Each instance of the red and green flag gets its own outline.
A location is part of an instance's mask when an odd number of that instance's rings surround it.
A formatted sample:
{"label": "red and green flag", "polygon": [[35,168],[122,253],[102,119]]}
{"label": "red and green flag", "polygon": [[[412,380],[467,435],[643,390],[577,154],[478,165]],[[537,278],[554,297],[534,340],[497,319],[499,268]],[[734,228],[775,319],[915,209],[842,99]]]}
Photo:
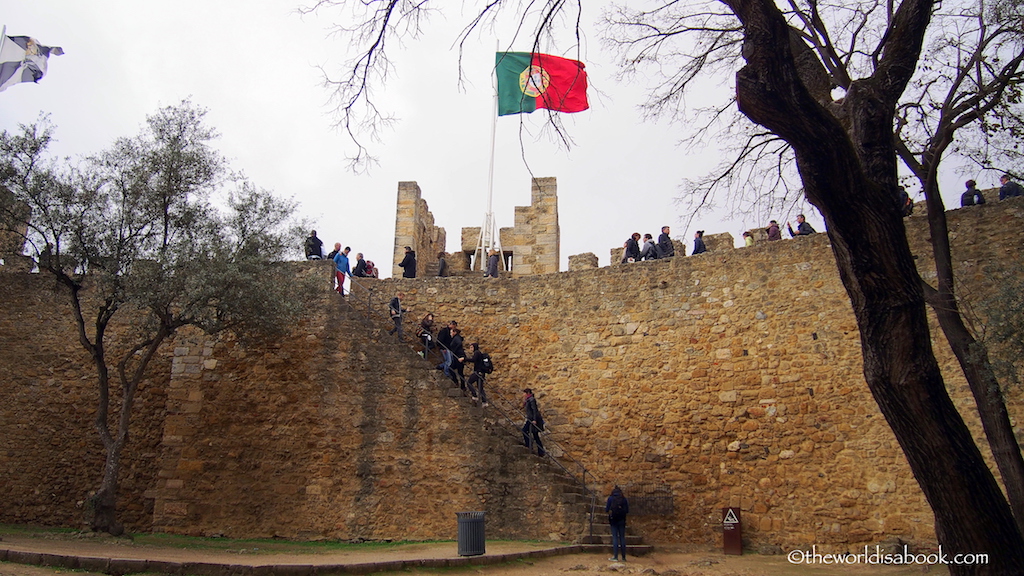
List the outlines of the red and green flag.
{"label": "red and green flag", "polygon": [[544,54],[519,52],[498,52],[496,56],[496,69],[499,100],[498,105],[498,115],[530,113],[540,108],[564,112],[579,112],[589,108],[586,92],[587,80],[584,63],[578,61]]}

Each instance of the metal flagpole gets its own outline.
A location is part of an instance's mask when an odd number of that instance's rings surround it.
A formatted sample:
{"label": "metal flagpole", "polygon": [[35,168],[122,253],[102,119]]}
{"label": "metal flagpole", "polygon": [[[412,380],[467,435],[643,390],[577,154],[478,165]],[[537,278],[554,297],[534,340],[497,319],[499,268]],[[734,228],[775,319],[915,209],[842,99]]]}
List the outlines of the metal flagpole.
{"label": "metal flagpole", "polygon": [[[495,228],[492,209],[495,151],[497,117],[498,113],[499,96],[497,88],[496,66],[492,76],[492,85],[494,89],[494,100],[492,112],[492,121],[487,198],[487,206],[484,221],[478,239],[478,244],[475,254],[475,258],[481,269],[486,270],[487,253],[491,249],[499,249],[499,269],[504,268],[500,245],[500,239]],[[500,47],[500,41],[496,41],[496,54]]]}

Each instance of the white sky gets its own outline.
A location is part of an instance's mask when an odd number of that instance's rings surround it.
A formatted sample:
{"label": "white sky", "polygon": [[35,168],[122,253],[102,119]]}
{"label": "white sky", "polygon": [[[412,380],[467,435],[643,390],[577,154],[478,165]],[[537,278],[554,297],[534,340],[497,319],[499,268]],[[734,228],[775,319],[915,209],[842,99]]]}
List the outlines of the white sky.
{"label": "white sky", "polygon": [[[300,17],[294,10],[301,0],[178,0],[172,3],[132,0],[36,0],[8,3],[0,16],[8,35],[29,35],[49,46],[62,46],[67,54],[50,58],[48,74],[37,84],[18,84],[0,94],[0,129],[12,130],[48,111],[57,127],[57,155],[72,156],[96,152],[109,146],[116,137],[136,135],[147,114],[187,98],[209,110],[206,121],[222,135],[214,145],[257,185],[294,199],[327,246],[339,241],[374,260],[384,275],[390,274],[398,181],[417,180],[437,224],[447,229],[448,251],[458,250],[462,226],[481,226],[485,211],[493,95],[490,77],[496,43],[495,36],[477,37],[462,61],[469,84],[461,91],[458,85],[458,54],[452,43],[468,17],[457,10],[432,17],[423,39],[391,44],[389,51],[397,69],[386,85],[377,87],[380,105],[400,119],[371,149],[381,162],[365,176],[348,173],[344,157],[354,149],[344,134],[333,129],[318,65],[336,72],[350,56],[348,44],[327,34],[332,14]],[[525,138],[525,155],[535,176],[558,178],[562,270],[570,255],[593,251],[606,266],[610,247],[619,246],[633,232],[658,234],[662,225],[672,225],[672,237],[685,238],[690,252],[694,230],[732,233],[739,244],[742,231],[767,222],[727,220],[728,214],[697,218],[689,229],[681,229],[686,217],[673,202],[685,177],[697,178],[717,162],[710,153],[695,157],[676,145],[684,130],[668,123],[643,123],[637,111],[644,87],[616,82],[612,56],[600,47],[598,30],[585,24],[584,57],[591,86],[591,110],[563,117],[576,146],[567,152],[549,139]],[[520,154],[519,115],[498,119],[493,213],[499,227],[513,226],[514,206],[530,204],[530,173]],[[535,134],[545,118],[540,112],[524,118]],[[598,18],[600,6],[584,4],[586,22]],[[820,217],[808,209],[808,220],[820,231],[825,231]],[[492,30],[507,43],[512,27]],[[781,222],[795,219],[795,213],[771,215]],[[513,48],[529,51],[528,37]],[[958,196],[961,186],[945,185]]]}

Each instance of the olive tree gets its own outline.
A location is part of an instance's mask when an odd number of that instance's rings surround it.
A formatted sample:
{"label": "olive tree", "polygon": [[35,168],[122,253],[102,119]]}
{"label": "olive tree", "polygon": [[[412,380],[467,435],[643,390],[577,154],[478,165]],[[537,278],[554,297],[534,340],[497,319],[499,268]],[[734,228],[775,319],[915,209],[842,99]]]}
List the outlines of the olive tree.
{"label": "olive tree", "polygon": [[[247,341],[273,335],[291,324],[301,310],[304,291],[281,262],[290,248],[293,231],[287,229],[296,206],[242,180],[227,177],[226,165],[209,145],[214,133],[202,123],[204,111],[187,101],[152,114],[139,135],[117,140],[108,150],[77,162],[52,158],[46,153],[55,132],[45,117],[15,133],[0,133],[0,183],[11,192],[2,209],[2,227],[23,237],[28,255],[34,258],[41,273],[52,275],[69,298],[80,344],[89,355],[96,373],[97,401],[94,425],[106,456],[98,489],[91,498],[93,529],[117,534],[124,531],[116,516],[120,462],[128,440],[135,394],[159,348],[186,325],[212,333],[230,329]],[[209,199],[225,195],[217,209]],[[124,317],[115,335],[112,322]]]}

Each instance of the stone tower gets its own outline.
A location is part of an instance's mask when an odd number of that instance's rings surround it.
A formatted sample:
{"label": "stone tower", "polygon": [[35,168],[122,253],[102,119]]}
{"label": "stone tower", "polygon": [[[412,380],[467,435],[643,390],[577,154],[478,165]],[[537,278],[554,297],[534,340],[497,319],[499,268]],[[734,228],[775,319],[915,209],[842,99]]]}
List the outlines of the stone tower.
{"label": "stone tower", "polygon": [[402,277],[404,270],[397,265],[404,259],[404,246],[410,246],[417,254],[417,278],[425,274],[427,264],[435,261],[437,253],[445,250],[446,234],[444,228],[435,226],[433,215],[429,210],[426,201],[421,198],[421,189],[415,181],[399,182],[398,189],[393,267],[392,276]]}

